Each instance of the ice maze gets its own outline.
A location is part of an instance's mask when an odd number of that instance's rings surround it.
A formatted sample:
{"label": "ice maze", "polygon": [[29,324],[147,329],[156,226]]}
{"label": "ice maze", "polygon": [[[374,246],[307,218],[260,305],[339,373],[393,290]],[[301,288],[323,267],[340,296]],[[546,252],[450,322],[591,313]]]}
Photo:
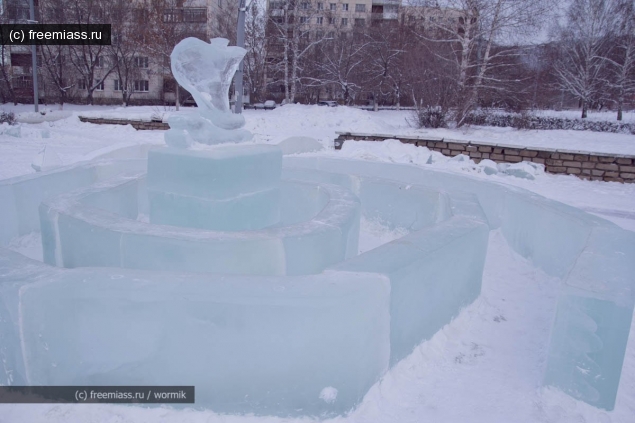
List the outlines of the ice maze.
{"label": "ice maze", "polygon": [[[561,281],[559,298],[545,359],[544,382],[594,406],[609,410],[614,407],[634,307],[635,234],[585,212],[513,187],[413,166],[307,156],[283,156],[279,147],[215,139],[242,126],[223,115],[230,112],[210,103],[208,112],[190,116],[166,133],[166,147],[131,147],[88,162],[0,181],[0,244],[6,247],[12,239],[39,231],[42,237],[43,263],[0,246],[0,385],[195,385],[197,406],[220,412],[284,416],[331,416],[350,412],[386,371],[441,329],[479,296],[489,232],[498,228],[515,251]],[[359,255],[358,245],[361,217],[408,231],[407,235]],[[196,62],[208,44],[196,44],[178,53]],[[188,88],[211,86],[223,92],[225,85],[198,80]],[[224,129],[205,138],[205,128],[215,126]],[[218,145],[193,147],[200,137]],[[223,50],[227,43],[218,41],[211,48]],[[234,136],[245,142],[250,137],[241,132]],[[224,71],[233,74],[232,63]]]}
{"label": "ice maze", "polygon": [[[279,183],[280,209],[278,222],[263,229],[222,231],[150,223],[141,217],[151,215],[145,159],[107,159],[0,181],[2,211],[1,240],[5,246],[12,238],[36,231],[42,232],[44,264],[6,249],[0,249],[0,353],[4,366],[1,384],[70,385],[196,385],[196,405],[220,411],[280,415],[326,415],[343,413],[355,406],[383,373],[446,324],[479,295],[489,230],[500,228],[512,248],[549,274],[561,277],[562,285],[549,346],[544,382],[598,407],[612,409],[616,396],[634,305],[635,237],[607,221],[519,189],[417,167],[326,158],[284,156]],[[362,254],[356,254],[360,216],[409,229],[408,235]],[[327,386],[337,389],[336,401],[326,403],[319,395]]]}

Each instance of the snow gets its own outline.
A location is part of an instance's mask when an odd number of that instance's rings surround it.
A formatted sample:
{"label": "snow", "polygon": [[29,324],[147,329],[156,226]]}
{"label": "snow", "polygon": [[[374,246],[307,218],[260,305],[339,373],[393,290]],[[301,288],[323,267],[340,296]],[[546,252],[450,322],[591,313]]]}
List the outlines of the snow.
{"label": "snow", "polygon": [[[572,422],[632,422],[635,414],[635,324],[632,325],[615,410],[610,413],[587,405],[551,388],[541,388],[548,339],[560,281],[541,272],[511,250],[500,233],[492,232],[483,279],[482,295],[453,321],[393,368],[371,389],[360,406],[349,415],[333,419],[336,423],[375,422]],[[370,112],[352,108],[287,105],[271,111],[246,110],[247,129],[254,133],[256,141],[275,144],[291,136],[311,136],[327,147],[326,151],[308,154],[429,166],[441,172],[460,173],[474,178],[522,187],[539,194],[586,210],[635,232],[635,184],[579,180],[573,176],[537,174],[530,180],[499,173],[490,175],[470,161],[451,160],[437,156],[429,163],[430,153],[411,145],[372,142],[346,143],[343,151],[334,151],[331,144],[338,131],[390,134],[412,134],[518,145],[629,154],[635,154],[635,136],[581,131],[519,131],[509,128],[483,128],[416,130],[407,125],[408,111]],[[135,131],[131,126],[98,126],[80,122],[77,115],[148,117],[157,111],[152,107],[118,108],[65,105],[72,116],[53,121],[21,125],[22,138],[0,134],[0,179],[35,172],[31,167],[32,160],[45,146],[55,152],[65,165],[91,158],[124,146],[163,143],[163,131]],[[69,422],[106,421],[122,423],[139,421],[256,423],[314,421],[307,419],[284,419],[268,417],[221,415],[205,410],[109,405],[5,405],[0,405],[0,422]],[[363,220],[359,250],[366,251],[407,234],[403,229],[390,230],[380,222]],[[33,258],[42,258],[38,232],[11,241],[10,248]],[[320,396],[326,401],[337,401],[337,393],[326,386]],[[29,113],[33,106],[4,106],[5,109]],[[624,121],[634,120],[630,113]],[[50,138],[41,136],[46,129]]]}

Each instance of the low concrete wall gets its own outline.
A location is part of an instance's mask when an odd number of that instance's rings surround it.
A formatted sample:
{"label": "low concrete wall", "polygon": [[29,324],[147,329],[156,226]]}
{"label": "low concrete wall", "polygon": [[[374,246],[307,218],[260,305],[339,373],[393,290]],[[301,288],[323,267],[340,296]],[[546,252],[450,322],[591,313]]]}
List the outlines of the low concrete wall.
{"label": "low concrete wall", "polygon": [[131,125],[134,128],[138,130],[167,130],[170,128],[168,124],[164,122],[156,121],[132,120],[125,119],[107,118],[95,118],[79,116],[79,120],[83,122],[97,124]]}
{"label": "low concrete wall", "polygon": [[543,164],[547,173],[574,175],[582,179],[635,183],[635,156],[601,153],[593,153],[578,151],[542,148],[524,148],[517,146],[459,140],[435,139],[413,136],[401,136],[382,134],[371,134],[344,132],[336,132],[339,136],[335,140],[335,149],[341,149],[343,142],[349,140],[382,141],[388,139],[397,139],[404,143],[423,146],[448,156],[455,156],[459,154],[466,154],[477,163],[483,159],[489,159],[496,162],[515,163],[523,161],[528,161]]}

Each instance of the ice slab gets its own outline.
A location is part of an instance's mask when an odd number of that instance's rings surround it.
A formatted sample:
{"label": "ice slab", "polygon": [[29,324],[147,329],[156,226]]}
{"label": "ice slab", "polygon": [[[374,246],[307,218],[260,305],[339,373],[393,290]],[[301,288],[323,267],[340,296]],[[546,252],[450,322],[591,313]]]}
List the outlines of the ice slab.
{"label": "ice slab", "polygon": [[[387,368],[389,355],[388,280],[380,275],[330,272],[315,276],[293,277],[244,277],[152,272],[122,269],[66,269],[40,281],[21,286],[19,304],[22,315],[20,337],[24,350],[27,383],[38,385],[171,385],[184,384],[196,386],[196,406],[211,407],[216,412],[324,416],[344,413],[356,405]],[[327,386],[337,390],[336,401],[325,401],[321,396]]]}
{"label": "ice slab", "polygon": [[459,313],[461,309],[474,301],[480,293],[483,269],[488,239],[489,229],[485,223],[461,217],[457,217],[430,228],[423,229],[360,255],[333,267],[337,270],[357,272],[362,271],[384,274],[389,278],[391,289],[390,323],[391,353],[390,363],[393,365],[411,353],[418,344],[430,338]]}
{"label": "ice slab", "polygon": [[38,210],[39,204],[45,199],[53,197],[71,190],[86,187],[97,182],[123,173],[145,169],[145,160],[102,160],[94,162],[63,167],[28,175],[11,178],[0,181],[0,221],[0,245],[5,245],[14,237],[23,235],[40,230],[40,218]]}
{"label": "ice slab", "polygon": [[407,183],[394,182],[378,176],[374,177],[347,175],[308,169],[286,168],[282,170],[284,176],[298,180],[339,185],[353,191],[360,199],[362,207],[362,215],[367,219],[380,221],[389,228],[403,228],[415,231],[443,220],[447,219],[450,215],[447,196],[437,190]]}
{"label": "ice slab", "polygon": [[[341,261],[356,253],[359,234],[360,201],[350,192],[334,185],[319,185],[307,190],[307,195],[316,188],[320,192],[312,206],[300,208],[293,213],[292,218],[308,219],[297,223],[250,231],[214,231],[145,223],[112,212],[138,199],[137,185],[143,182],[143,178],[131,179],[125,175],[91,188],[69,193],[44,202],[40,207],[44,257],[46,263],[67,267],[99,266],[237,274],[277,275],[319,273],[326,267]],[[296,189],[285,189],[286,194],[305,192],[309,184],[298,183]],[[98,208],[99,201],[109,199],[108,207]],[[293,205],[293,199],[286,199],[283,203]],[[83,204],[89,199],[90,205]]]}
{"label": "ice slab", "polygon": [[610,410],[614,407],[631,324],[635,300],[635,262],[629,255],[635,254],[635,234],[615,228],[594,228],[586,246],[566,280],[559,299],[556,318],[552,332],[544,384],[556,386],[575,398],[580,399],[594,406]]}
{"label": "ice slab", "polygon": [[574,208],[552,201],[548,200],[534,194],[508,192],[505,196],[505,212],[502,218],[502,231],[510,246],[524,257],[531,260],[549,274],[563,278],[571,268],[580,254],[591,231],[593,220],[583,213],[576,213]]}
{"label": "ice slab", "polygon": [[151,150],[148,156],[148,189],[161,192],[219,200],[235,197],[242,194],[252,193],[279,187],[281,171],[282,153],[278,147],[270,145],[229,145],[219,146],[206,150],[186,150],[170,148]]}
{"label": "ice slab", "polygon": [[271,226],[279,222],[280,218],[280,191],[277,187],[259,192],[242,195],[232,198],[220,200],[209,200],[198,197],[188,196],[149,190],[150,222],[154,224],[172,225],[176,226],[226,231],[258,230]]}

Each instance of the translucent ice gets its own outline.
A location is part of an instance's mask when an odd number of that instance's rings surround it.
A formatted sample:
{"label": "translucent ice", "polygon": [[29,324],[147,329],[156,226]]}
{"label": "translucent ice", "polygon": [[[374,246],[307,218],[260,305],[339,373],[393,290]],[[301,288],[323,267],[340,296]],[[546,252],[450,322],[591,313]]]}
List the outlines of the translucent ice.
{"label": "translucent ice", "polygon": [[214,144],[245,141],[251,139],[251,134],[247,131],[240,129],[244,124],[244,117],[239,114],[232,114],[229,108],[229,88],[239,64],[246,52],[242,47],[228,46],[228,40],[221,38],[212,39],[209,44],[196,38],[191,37],[183,40],[176,45],[171,55],[171,66],[173,74],[178,83],[191,93],[199,109],[195,114],[176,114],[168,118],[170,128],[165,137],[167,144],[173,147],[183,148],[191,146],[193,143]]}
{"label": "translucent ice", "polygon": [[63,164],[61,160],[57,154],[49,148],[46,145],[36,156],[32,162],[31,167],[38,172],[44,170],[48,170],[53,168],[62,166]]}
{"label": "translucent ice", "polygon": [[596,406],[610,410],[614,408],[635,302],[635,285],[632,278],[635,273],[635,260],[626,256],[625,252],[635,252],[635,234],[617,228],[599,227],[592,230],[586,247],[566,279],[558,305],[557,315],[552,332],[545,383],[559,387],[570,395]]}
{"label": "translucent ice", "polygon": [[280,218],[280,181],[282,153],[278,146],[267,145],[221,145],[202,150],[168,148],[151,151],[148,160],[148,190],[150,209],[150,222],[159,224],[227,231],[251,230],[260,229],[276,224]]}
{"label": "translucent ice", "polygon": [[[54,269],[0,249],[0,313],[6,304],[12,308],[0,320],[0,354],[13,373],[14,383],[41,385],[196,385],[196,406],[210,407],[219,412],[289,415],[293,414],[316,415],[344,413],[356,405],[387,368],[389,355],[389,286],[385,277],[366,273],[328,272],[320,275],[297,277],[245,277],[158,272],[122,269]],[[321,394],[329,387],[326,398]]]}

